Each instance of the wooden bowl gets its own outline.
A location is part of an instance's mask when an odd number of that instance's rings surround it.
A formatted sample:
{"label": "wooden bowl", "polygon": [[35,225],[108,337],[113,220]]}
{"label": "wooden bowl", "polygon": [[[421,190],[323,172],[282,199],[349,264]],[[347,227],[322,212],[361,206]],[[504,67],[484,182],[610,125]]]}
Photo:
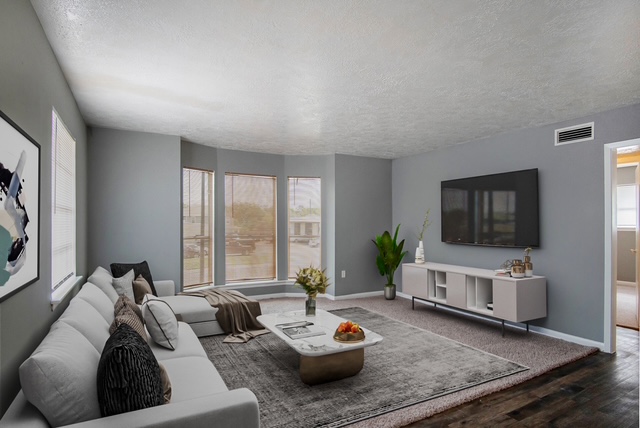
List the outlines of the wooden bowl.
{"label": "wooden bowl", "polygon": [[364,341],[365,337],[365,332],[361,329],[356,333],[341,333],[336,330],[334,334],[333,339],[338,342],[349,343],[355,343]]}

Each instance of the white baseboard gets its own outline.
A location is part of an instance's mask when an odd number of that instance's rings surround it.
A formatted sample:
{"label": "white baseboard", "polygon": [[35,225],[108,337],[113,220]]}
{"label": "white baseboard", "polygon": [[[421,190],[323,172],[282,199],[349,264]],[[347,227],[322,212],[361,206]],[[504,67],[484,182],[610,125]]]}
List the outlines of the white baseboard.
{"label": "white baseboard", "polygon": [[[333,301],[371,297],[383,295],[383,291],[377,291],[373,292],[358,293],[340,296],[336,296],[329,294],[319,294],[318,297],[323,297]],[[276,293],[260,295],[251,295],[247,296],[257,300],[261,300],[277,298],[306,298],[306,294],[303,292],[287,292],[283,293]]]}
{"label": "white baseboard", "polygon": [[[604,351],[604,342],[599,342],[568,334],[530,324],[529,327],[530,332],[533,332],[547,336],[556,338],[581,345],[600,348],[600,351]],[[438,308],[478,319],[500,323],[502,322],[493,318],[486,317],[462,310],[438,304]],[[525,324],[518,323],[516,324],[506,321],[505,324],[512,328],[518,328],[523,330],[527,330]],[[397,296],[408,299],[412,299],[412,296],[401,293],[397,293]],[[416,300],[417,302],[429,305],[433,304],[430,302],[425,302],[421,300]]]}

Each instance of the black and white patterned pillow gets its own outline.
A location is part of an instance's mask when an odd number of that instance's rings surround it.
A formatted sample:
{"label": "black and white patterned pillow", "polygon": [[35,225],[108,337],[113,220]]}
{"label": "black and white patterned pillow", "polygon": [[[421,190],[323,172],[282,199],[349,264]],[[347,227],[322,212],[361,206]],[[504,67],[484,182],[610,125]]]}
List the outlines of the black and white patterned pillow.
{"label": "black and white patterned pillow", "polygon": [[128,324],[121,324],[109,338],[106,343],[99,362],[97,377],[98,401],[101,414],[104,417],[164,404],[164,394],[159,365],[148,344]]}

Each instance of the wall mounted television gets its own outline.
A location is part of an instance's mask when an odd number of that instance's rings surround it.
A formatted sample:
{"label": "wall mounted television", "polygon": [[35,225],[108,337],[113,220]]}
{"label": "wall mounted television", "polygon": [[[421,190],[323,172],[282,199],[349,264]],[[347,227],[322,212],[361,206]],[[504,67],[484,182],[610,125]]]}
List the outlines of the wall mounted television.
{"label": "wall mounted television", "polygon": [[451,180],[441,181],[441,241],[448,243],[503,247],[539,247],[538,169],[523,170]]}

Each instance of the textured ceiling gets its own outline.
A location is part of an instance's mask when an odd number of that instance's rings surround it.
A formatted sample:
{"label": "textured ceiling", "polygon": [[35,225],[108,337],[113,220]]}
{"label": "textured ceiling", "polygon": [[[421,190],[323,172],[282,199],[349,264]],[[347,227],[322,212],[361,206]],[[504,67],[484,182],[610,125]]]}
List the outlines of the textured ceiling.
{"label": "textured ceiling", "polygon": [[508,131],[561,121],[640,102],[640,0],[547,1],[467,0],[414,1],[282,0],[243,1],[219,0],[31,0],[88,125],[178,135],[187,140],[216,147],[259,152],[295,154],[349,154],[388,158],[407,156]]}

